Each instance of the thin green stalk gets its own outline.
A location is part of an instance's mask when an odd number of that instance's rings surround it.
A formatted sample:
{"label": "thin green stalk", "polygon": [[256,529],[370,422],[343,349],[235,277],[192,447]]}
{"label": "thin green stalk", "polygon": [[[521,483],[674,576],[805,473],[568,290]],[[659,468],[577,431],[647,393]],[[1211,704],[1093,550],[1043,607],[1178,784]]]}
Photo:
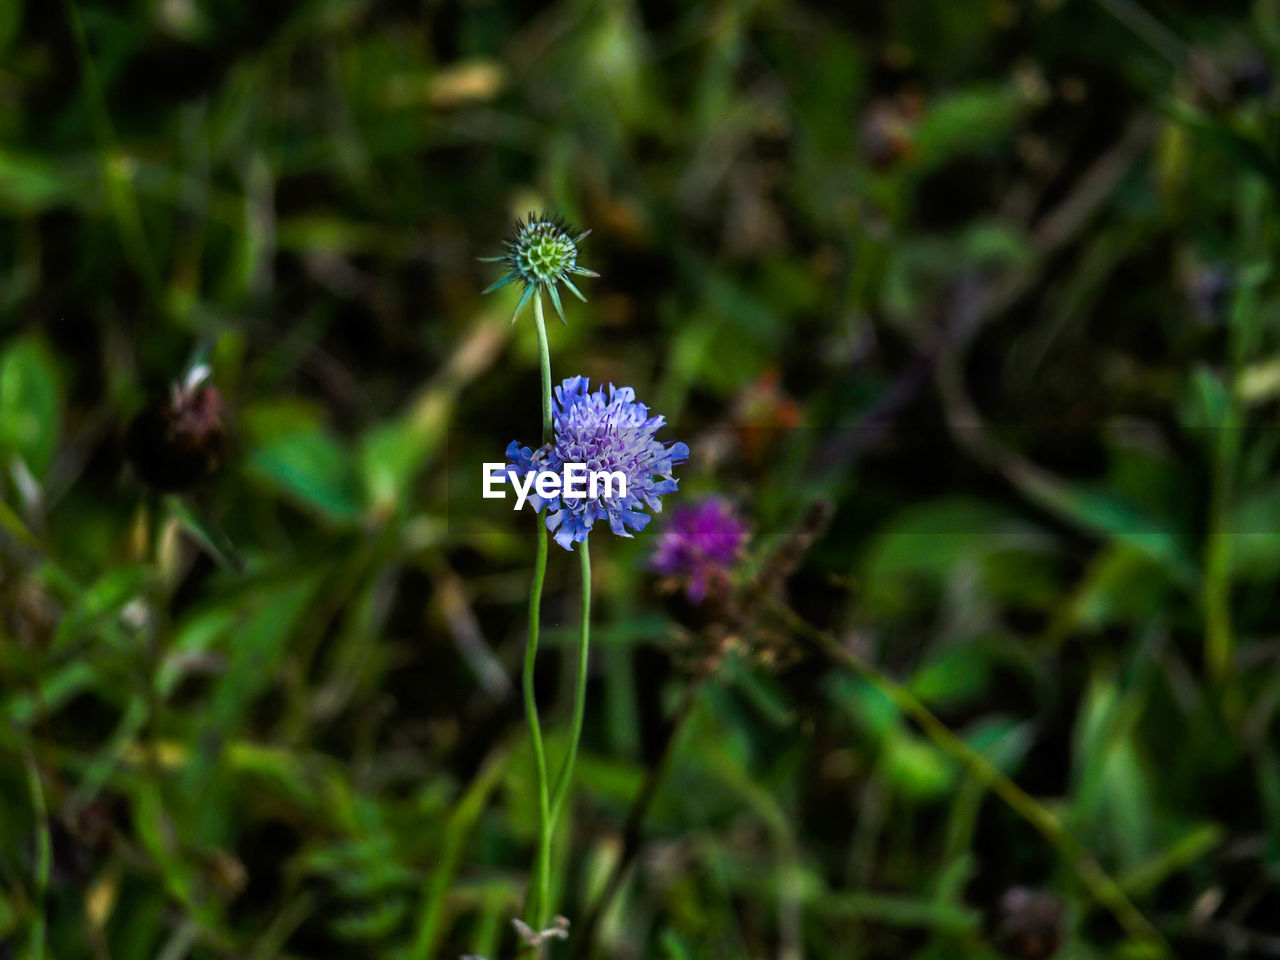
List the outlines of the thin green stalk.
{"label": "thin green stalk", "polygon": [[[590,557],[587,541],[579,544],[582,586],[582,609],[572,724],[568,749],[553,790],[549,790],[549,776],[534,691],[534,671],[538,641],[541,597],[547,560],[548,536],[545,524],[538,520],[538,550],[530,601],[529,636],[526,651],[523,682],[525,706],[537,769],[539,804],[539,838],[534,877],[528,907],[529,924],[536,932],[545,929],[551,912],[551,857],[555,828],[569,792],[584,720],[588,667],[591,585]],[[552,443],[552,394],[549,351],[541,294],[534,296],[534,317],[539,349],[543,395],[543,444]]]}
{"label": "thin green stalk", "polygon": [[[527,908],[529,925],[535,930],[544,930],[549,912],[551,843],[553,828],[546,758],[534,691],[535,669],[539,635],[541,601],[547,563],[548,535],[543,519],[536,519],[537,539],[534,576],[530,596],[528,633],[523,674],[523,695],[536,769],[539,811],[539,833],[534,871]],[[552,440],[552,418],[550,356],[540,292],[534,298],[534,316],[538,342],[542,382],[542,438],[544,445]]]}
{"label": "thin green stalk", "polygon": [[553,442],[552,390],[549,347],[541,297],[540,293],[534,297],[534,317],[539,349],[542,384],[542,441],[544,445]]}
{"label": "thin green stalk", "polygon": [[528,904],[528,924],[536,930],[543,929],[550,881],[550,807],[546,759],[534,690],[534,674],[539,634],[540,606],[547,561],[547,532],[543,523],[538,522],[535,567],[529,606],[529,622],[523,674],[523,689],[525,709],[534,756],[537,781],[539,811],[539,834],[534,872]]}
{"label": "thin green stalk", "polygon": [[910,692],[824,631],[810,624],[780,601],[773,605],[794,630],[808,637],[830,657],[869,680],[903,712],[911,718],[938,747],[966,767],[979,783],[995,794],[1032,826],[1064,857],[1092,897],[1112,914],[1131,938],[1153,951],[1156,956],[1171,956],[1168,944],[1116,883],[1070,833],[1055,814],[1020,788],[989,761],[957,736]]}
{"label": "thin green stalk", "polygon": [[576,682],[574,698],[572,725],[568,750],[553,790],[551,806],[551,826],[554,831],[571,785],[573,771],[584,721],[588,668],[591,594],[591,573],[588,540],[583,540],[578,547],[581,570],[581,613]]}

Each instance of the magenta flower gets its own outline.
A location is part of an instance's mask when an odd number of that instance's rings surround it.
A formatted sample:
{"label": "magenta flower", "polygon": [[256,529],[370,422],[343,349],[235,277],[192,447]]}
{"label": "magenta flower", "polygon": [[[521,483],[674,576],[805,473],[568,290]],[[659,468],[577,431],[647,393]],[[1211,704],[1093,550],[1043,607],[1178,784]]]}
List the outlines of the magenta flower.
{"label": "magenta flower", "polygon": [[675,577],[684,583],[687,596],[694,604],[701,603],[710,592],[722,592],[728,588],[731,574],[739,561],[748,535],[748,527],[727,502],[719,498],[709,498],[693,505],[676,508],[659,539],[650,563],[657,573]]}

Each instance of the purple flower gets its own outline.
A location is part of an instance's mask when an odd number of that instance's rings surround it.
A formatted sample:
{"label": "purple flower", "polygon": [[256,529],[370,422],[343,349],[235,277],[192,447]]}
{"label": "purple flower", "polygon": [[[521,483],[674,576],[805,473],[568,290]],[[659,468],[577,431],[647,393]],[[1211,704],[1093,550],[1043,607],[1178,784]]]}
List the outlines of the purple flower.
{"label": "purple flower", "polygon": [[659,539],[651,561],[653,569],[662,574],[685,580],[687,597],[694,603],[701,603],[709,592],[727,587],[730,573],[739,560],[748,534],[748,527],[725,500],[710,498],[674,511]]}
{"label": "purple flower", "polygon": [[547,507],[545,523],[561,546],[572,551],[572,543],[585,541],[597,520],[607,520],[613,533],[627,538],[647,525],[651,517],[643,511],[646,506],[656,513],[662,511],[661,496],[677,489],[672,467],[687,460],[690,451],[684,442],[663,443],[653,436],[666,422],[663,416],[649,416],[648,407],[635,401],[635,391],[629,387],[590,390],[586,377],[571,377],[556,388],[553,406],[554,443],[535,451],[514,441],[507,447],[508,475],[525,478],[530,471],[552,471],[562,475],[565,464],[584,464],[589,473],[620,473],[625,480],[625,497],[616,484],[610,492],[602,483],[593,495],[577,498],[558,496],[546,500],[531,493],[529,500],[537,511]]}

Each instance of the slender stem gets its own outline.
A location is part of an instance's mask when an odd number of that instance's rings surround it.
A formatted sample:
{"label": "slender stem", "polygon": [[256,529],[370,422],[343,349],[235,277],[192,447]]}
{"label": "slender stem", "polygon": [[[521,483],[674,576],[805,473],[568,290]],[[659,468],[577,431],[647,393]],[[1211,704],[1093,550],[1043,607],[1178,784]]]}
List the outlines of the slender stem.
{"label": "slender stem", "polygon": [[[551,911],[551,854],[555,828],[569,792],[584,721],[588,668],[591,586],[590,554],[586,540],[579,545],[582,587],[582,609],[572,724],[568,749],[555,783],[554,791],[549,790],[548,768],[534,692],[534,672],[538,641],[541,597],[547,561],[548,536],[544,521],[538,518],[538,550],[530,602],[528,642],[526,648],[523,683],[525,707],[534,751],[539,795],[539,838],[534,878],[528,904],[529,925],[536,931],[545,930]],[[534,296],[534,318],[539,348],[542,385],[542,440],[544,445],[553,442],[553,412],[549,349],[541,293]]]}
{"label": "slender stem", "polygon": [[542,441],[544,445],[552,442],[553,438],[552,392],[549,347],[543,310],[541,295],[539,292],[534,298],[534,317],[539,349],[542,384]]}
{"label": "slender stem", "polygon": [[588,541],[584,540],[578,546],[581,570],[581,613],[576,684],[575,688],[572,725],[568,750],[556,780],[552,795],[551,810],[551,826],[554,831],[570,788],[584,721],[588,667],[591,591],[591,571]]}
{"label": "slender stem", "polygon": [[938,747],[968,768],[971,774],[1039,832],[1068,862],[1093,898],[1113,915],[1130,937],[1164,956],[1169,956],[1169,947],[1160,934],[1131,901],[1117,882],[1105,872],[1090,853],[1083,848],[1055,814],[1020,788],[989,761],[957,736],[909,691],[824,631],[809,623],[782,602],[772,605],[794,630],[806,636],[834,660],[858,673],[871,682],[904,713],[911,717]]}
{"label": "slender stem", "polygon": [[[530,594],[528,631],[523,674],[523,697],[535,763],[538,793],[539,833],[534,871],[527,906],[527,922],[535,931],[544,930],[549,912],[551,847],[553,830],[546,758],[535,696],[535,667],[539,636],[541,601],[547,563],[548,535],[542,517],[536,517],[537,537],[534,575]],[[534,296],[534,316],[538,342],[542,383],[542,437],[544,445],[550,442],[552,430],[550,356],[540,292]]]}
{"label": "slender stem", "polygon": [[547,561],[547,532],[540,517],[537,524],[537,548],[535,558],[535,568],[529,604],[529,622],[523,674],[523,689],[525,709],[534,756],[538,791],[539,833],[534,873],[528,903],[529,925],[539,931],[545,919],[550,879],[550,809],[546,758],[534,690],[534,676],[539,634],[540,608]]}

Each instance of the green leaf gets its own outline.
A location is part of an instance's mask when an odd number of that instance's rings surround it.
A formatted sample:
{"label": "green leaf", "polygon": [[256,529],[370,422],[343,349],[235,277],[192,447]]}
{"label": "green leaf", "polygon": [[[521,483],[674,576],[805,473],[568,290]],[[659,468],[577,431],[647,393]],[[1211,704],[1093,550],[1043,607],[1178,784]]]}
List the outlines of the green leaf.
{"label": "green leaf", "polygon": [[321,430],[308,430],[281,435],[253,451],[250,457],[250,469],[257,478],[281,496],[337,525],[353,524],[358,521],[362,513],[359,489],[350,453],[335,437]]}
{"label": "green leaf", "polygon": [[[243,600],[242,621],[223,638],[229,647],[227,667],[202,718],[202,748],[194,753],[182,780],[184,791],[194,795],[207,788],[220,751],[219,744],[231,741],[239,725],[254,702],[278,677],[283,658],[300,620],[310,608],[319,586],[318,577],[305,577],[274,583],[270,587],[253,590]],[[215,622],[209,625],[214,636],[221,632],[221,623]]]}
{"label": "green leaf", "polygon": [[1170,588],[1170,580],[1148,554],[1129,544],[1114,543],[1099,552],[1092,562],[1079,588],[1063,610],[1061,620],[1054,627],[1061,635],[1080,627],[1096,630],[1117,622],[1139,622],[1147,619]]}
{"label": "green leaf", "polygon": [[181,525],[206,551],[217,562],[226,569],[239,572],[243,569],[244,561],[225,533],[215,524],[208,523],[197,515],[178,497],[168,497],[165,504]]}
{"label": "green leaf", "polygon": [[897,707],[883,691],[866,679],[847,673],[834,673],[828,682],[828,696],[878,741],[886,739],[900,722],[901,714]]}
{"label": "green leaf", "polygon": [[416,477],[438,449],[447,429],[453,409],[449,390],[433,389],[425,392],[407,413],[399,419],[378,425],[363,436],[358,451],[358,465],[365,498],[375,513],[381,514],[390,511],[405,500]]}
{"label": "green leaf", "polygon": [[1203,141],[1221,150],[1245,170],[1259,174],[1268,180],[1273,186],[1280,185],[1280,169],[1260,141],[1241,133],[1212,118],[1186,102],[1169,97],[1159,99],[1159,105],[1167,114],[1192,131]]}
{"label": "green leaf", "polygon": [[937,799],[953,788],[958,770],[956,762],[931,743],[899,727],[892,733],[885,743],[881,760],[886,778],[907,796],[920,800]]}
{"label": "green leaf", "polygon": [[73,642],[101,627],[119,615],[127,604],[138,597],[150,574],[150,568],[144,565],[133,565],[110,571],[85,591],[63,619],[55,636],[53,646],[55,651],[63,651]]}
{"label": "green leaf", "polygon": [[63,402],[59,371],[50,353],[38,340],[27,338],[15,342],[6,349],[0,360],[0,450],[6,458],[16,454],[35,476],[42,477],[48,467],[58,440]]}
{"label": "green leaf", "polygon": [[1028,482],[1028,492],[1044,506],[1083,529],[1106,540],[1128,545],[1160,564],[1175,580],[1184,585],[1192,585],[1198,580],[1198,568],[1191,555],[1186,537],[1163,520],[1149,513],[1129,499],[1104,488],[1069,484],[1034,476]]}
{"label": "green leaf", "polygon": [[1154,889],[1165,880],[1205,857],[1223,842],[1226,832],[1222,825],[1215,823],[1208,823],[1189,830],[1149,861],[1141,864],[1120,879],[1121,886],[1131,895],[1143,895]]}
{"label": "green leaf", "polygon": [[[20,155],[0,150],[0,210],[26,214],[35,214],[66,203],[93,196],[93,191],[85,190],[86,170],[50,161],[49,157]],[[21,10],[21,3],[0,4],[0,21],[4,19],[6,10]],[[5,27],[0,23],[0,32]]]}
{"label": "green leaf", "polygon": [[825,894],[815,906],[822,914],[833,917],[864,919],[892,926],[911,928],[917,927],[956,933],[976,933],[981,926],[981,915],[978,911],[943,903],[906,897],[854,891],[842,891]]}
{"label": "green leaf", "polygon": [[[935,592],[958,576],[979,573],[972,586],[986,599],[1026,593],[1034,586],[1036,564],[1027,561],[1052,554],[1055,538],[1000,506],[955,496],[907,508],[892,518],[875,537],[865,555],[862,574],[867,606],[881,614],[906,614],[918,607],[921,588]],[[1003,576],[996,558],[1009,556],[1011,566]]]}
{"label": "green leaf", "polygon": [[[18,34],[22,21],[23,3],[7,3],[0,6],[0,51],[8,50],[12,42]],[[0,908],[4,907],[0,901]],[[4,931],[0,929],[0,936]]]}
{"label": "green leaf", "polygon": [[933,168],[958,155],[983,150],[1008,140],[1014,134],[1017,119],[1028,105],[1025,97],[1012,85],[977,86],[942,97],[935,101],[917,126],[915,140],[922,166]]}
{"label": "green leaf", "polygon": [[982,653],[970,646],[945,649],[917,671],[910,681],[909,688],[920,700],[935,706],[957,706],[972,702],[983,695],[991,683],[991,669]]}

